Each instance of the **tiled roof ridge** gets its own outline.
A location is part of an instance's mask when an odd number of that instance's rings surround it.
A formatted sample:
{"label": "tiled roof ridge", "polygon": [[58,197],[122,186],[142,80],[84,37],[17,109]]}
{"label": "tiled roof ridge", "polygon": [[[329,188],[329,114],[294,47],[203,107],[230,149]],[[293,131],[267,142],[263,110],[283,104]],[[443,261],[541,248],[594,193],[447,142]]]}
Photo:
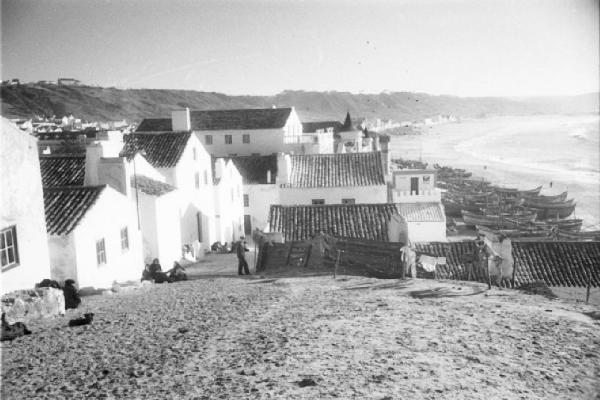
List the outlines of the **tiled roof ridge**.
{"label": "tiled roof ridge", "polygon": [[[96,185],[92,186],[85,186],[81,187],[67,186],[44,188],[44,205],[46,224],[48,234],[69,234],[81,221],[89,209],[95,205],[98,199],[108,185]],[[67,209],[66,205],[57,205],[58,201],[65,200],[58,195],[50,199],[50,194],[61,193],[70,193],[74,192],[82,194],[86,197],[79,199],[78,206],[70,210]]]}
{"label": "tiled roof ridge", "polygon": [[95,189],[101,189],[105,188],[110,185],[106,184],[102,184],[104,185],[96,185],[74,186],[67,186],[69,185],[61,186],[57,186],[45,187],[44,186],[43,191],[51,191],[70,190],[74,190]]}
{"label": "tiled roof ridge", "polygon": [[291,106],[287,106],[283,107],[278,106],[274,108],[270,107],[261,107],[245,108],[223,109],[204,109],[190,110],[190,113],[209,112],[223,112],[244,111],[254,111],[277,110],[291,110],[295,107]]}
{"label": "tiled roof ridge", "polygon": [[85,158],[85,154],[81,153],[57,153],[53,154],[39,154],[39,158]]}

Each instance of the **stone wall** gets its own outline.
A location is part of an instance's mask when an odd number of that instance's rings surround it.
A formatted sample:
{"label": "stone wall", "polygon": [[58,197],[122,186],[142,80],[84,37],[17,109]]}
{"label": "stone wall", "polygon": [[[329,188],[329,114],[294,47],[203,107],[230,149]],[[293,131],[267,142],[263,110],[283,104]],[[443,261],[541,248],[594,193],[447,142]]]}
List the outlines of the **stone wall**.
{"label": "stone wall", "polygon": [[21,290],[8,293],[2,296],[2,313],[5,313],[7,322],[11,324],[17,322],[25,322],[37,319],[65,314],[65,303],[63,291],[59,289],[45,287],[29,290]]}

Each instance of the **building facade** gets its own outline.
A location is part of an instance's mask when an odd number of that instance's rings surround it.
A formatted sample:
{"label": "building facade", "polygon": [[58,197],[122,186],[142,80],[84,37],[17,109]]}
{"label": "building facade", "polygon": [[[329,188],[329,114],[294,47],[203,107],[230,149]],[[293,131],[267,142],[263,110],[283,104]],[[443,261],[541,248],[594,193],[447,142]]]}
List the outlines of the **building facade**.
{"label": "building facade", "polygon": [[1,294],[20,289],[33,288],[36,283],[51,276],[41,180],[36,139],[21,131],[3,117],[0,139],[0,160],[3,188],[0,192],[0,260],[1,264],[0,283]]}
{"label": "building facade", "polygon": [[216,239],[221,242],[233,242],[239,240],[240,236],[244,235],[244,213],[242,177],[232,161],[221,158],[214,159],[214,183]]}

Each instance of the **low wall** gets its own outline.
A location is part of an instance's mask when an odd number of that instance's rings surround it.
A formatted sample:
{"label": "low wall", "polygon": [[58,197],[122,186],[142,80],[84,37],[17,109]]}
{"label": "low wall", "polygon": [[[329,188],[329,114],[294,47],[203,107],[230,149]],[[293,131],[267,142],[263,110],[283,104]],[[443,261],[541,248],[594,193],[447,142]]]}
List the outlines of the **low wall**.
{"label": "low wall", "polygon": [[63,291],[55,288],[44,287],[31,290],[24,290],[8,293],[2,296],[2,313],[4,313],[8,323],[25,322],[37,319],[65,314],[65,303]]}

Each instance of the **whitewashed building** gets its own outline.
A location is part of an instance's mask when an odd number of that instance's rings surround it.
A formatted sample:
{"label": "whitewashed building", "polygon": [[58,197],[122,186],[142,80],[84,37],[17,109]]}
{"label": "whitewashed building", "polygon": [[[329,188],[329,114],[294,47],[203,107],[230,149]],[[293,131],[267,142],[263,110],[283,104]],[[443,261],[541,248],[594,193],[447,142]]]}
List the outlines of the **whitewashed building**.
{"label": "whitewashed building", "polygon": [[123,282],[139,279],[143,268],[141,236],[137,227],[136,214],[131,201],[124,195],[109,186],[64,187],[44,188],[44,200],[52,278],[59,281],[73,279],[82,287],[102,288],[111,286],[113,282]]}
{"label": "whitewashed building", "polygon": [[395,170],[391,172],[392,195],[392,201],[398,203],[433,202],[437,202],[441,203],[441,191],[435,187],[435,183],[436,171],[424,169],[404,169],[400,170]]}
{"label": "whitewashed building", "polygon": [[277,173],[277,155],[270,155],[268,156],[240,156],[231,158],[242,177],[243,187],[244,233],[249,236],[254,228],[264,230],[267,226],[270,205],[280,203],[279,192],[279,187],[276,183]]}
{"label": "whitewashed building", "polygon": [[[211,157],[204,148],[196,136],[189,132],[143,133],[137,133],[124,136],[125,146],[120,154],[133,164],[134,156],[139,153],[163,178],[164,182],[178,189],[181,201],[179,209],[181,232],[181,245],[191,245],[196,251],[196,255],[201,254],[203,249],[208,249],[216,239],[215,222],[215,209],[212,174]],[[139,166],[136,160],[134,168]]]}
{"label": "whitewashed building", "polygon": [[[268,155],[276,153],[298,150],[303,144],[302,140],[310,141],[311,145],[304,143],[307,150],[312,148],[314,137],[302,139],[302,125],[293,107],[278,108],[192,111],[188,109],[176,110],[172,112],[171,118],[158,118],[144,119],[138,128],[136,132],[161,132],[178,131],[193,132],[211,155],[219,157],[257,155]],[[326,135],[322,135],[324,140]]]}
{"label": "whitewashed building", "polygon": [[447,241],[446,230],[446,218],[442,204],[438,202],[418,202],[416,203],[400,203],[396,204],[397,209],[401,220],[401,230],[400,241],[405,243],[409,242],[413,243],[424,242],[443,242]]}
{"label": "whitewashed building", "polygon": [[216,240],[223,242],[233,242],[238,240],[244,233],[243,225],[244,211],[242,178],[235,165],[232,161],[222,158],[218,158],[214,160],[214,185]]}
{"label": "whitewashed building", "polygon": [[278,154],[277,183],[279,187],[280,205],[321,204],[355,204],[388,203],[388,190],[385,178],[383,156],[381,152],[332,154],[310,155],[294,155]]}
{"label": "whitewashed building", "polygon": [[6,119],[2,118],[0,137],[0,169],[2,173],[2,188],[0,192],[0,295],[16,290],[33,288],[35,284],[51,276],[41,180],[36,139],[20,130]]}

